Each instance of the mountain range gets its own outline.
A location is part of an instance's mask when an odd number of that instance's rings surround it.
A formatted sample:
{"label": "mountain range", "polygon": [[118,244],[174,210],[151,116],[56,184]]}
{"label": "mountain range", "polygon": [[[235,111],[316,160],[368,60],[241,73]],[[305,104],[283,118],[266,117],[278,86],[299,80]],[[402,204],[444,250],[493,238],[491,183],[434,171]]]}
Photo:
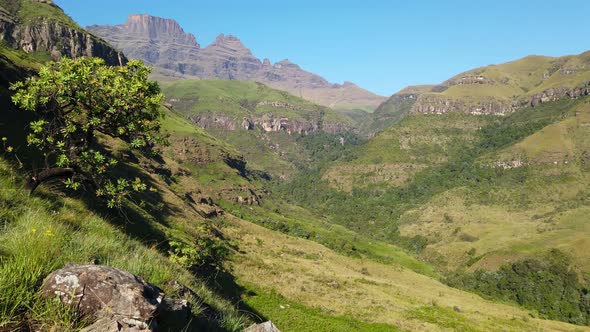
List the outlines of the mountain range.
{"label": "mountain range", "polygon": [[148,15],[131,15],[124,24],[113,26],[88,26],[87,30],[101,37],[125,53],[128,57],[142,60],[156,68],[158,76],[170,78],[188,78],[236,80],[261,82],[271,87],[289,92],[295,95],[335,109],[359,109],[371,111],[386,99],[348,82],[341,84],[333,84],[320,76],[306,71],[296,64],[286,59],[273,64],[269,59],[258,59],[236,36],[220,34],[211,45],[202,48],[193,34],[186,33],[175,20],[156,17]]}
{"label": "mountain range", "polygon": [[[79,316],[78,308],[63,306],[54,296],[40,297],[44,280],[56,270],[74,263],[92,267],[106,265],[126,271],[164,291],[158,309],[175,308],[174,323],[156,310],[129,321],[110,305],[103,312],[115,330],[155,331],[125,324],[158,324],[161,330],[244,332],[249,325],[270,320],[284,331],[590,331],[590,246],[588,217],[590,210],[590,53],[558,58],[532,56],[508,63],[473,69],[438,84],[406,87],[363,118],[334,110],[257,81],[275,72],[286,86],[297,76],[315,91],[339,91],[352,84],[333,85],[287,61],[272,64],[258,59],[234,36],[220,35],[213,44],[203,48],[174,21],[134,14],[126,24],[115,27],[93,27],[89,34],[50,0],[0,0],[0,208],[0,330],[71,331],[105,331],[104,317]],[[124,200],[119,211],[108,210],[92,191],[65,191],[59,178],[43,184],[32,194],[24,186],[38,166],[54,162],[27,144],[27,129],[36,113],[14,108],[9,85],[34,75],[51,59],[99,56],[111,65],[122,65],[130,58],[140,58],[157,67],[155,75],[164,95],[162,126],[170,144],[158,146],[158,154],[147,156],[122,140],[105,134],[97,138],[96,147],[116,159],[116,176],[145,181],[150,188]],[[108,35],[128,46],[124,55],[98,36]],[[118,287],[117,279],[108,279],[100,285]],[[96,297],[91,285],[82,296]]]}

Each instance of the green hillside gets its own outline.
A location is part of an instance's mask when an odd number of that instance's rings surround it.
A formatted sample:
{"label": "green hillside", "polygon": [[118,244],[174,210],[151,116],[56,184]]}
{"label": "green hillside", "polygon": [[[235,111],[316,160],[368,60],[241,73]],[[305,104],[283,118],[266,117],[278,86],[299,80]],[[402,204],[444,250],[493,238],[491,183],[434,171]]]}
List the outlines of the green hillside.
{"label": "green hillside", "polygon": [[[252,115],[262,115],[270,112],[274,112],[281,116],[303,119],[320,118],[325,121],[338,121],[346,123],[346,120],[330,109],[292,95],[286,92],[270,88],[263,84],[255,82],[216,80],[184,80],[161,84],[162,88],[168,98],[177,110],[187,115],[193,115],[206,112],[214,112],[231,116],[241,121],[241,117]],[[258,105],[262,102],[282,102],[288,104],[292,107],[280,107],[269,105]]]}
{"label": "green hillside", "polygon": [[[36,115],[12,106],[10,84],[35,74],[50,57],[43,52],[29,55],[1,44],[0,49],[0,317],[0,331],[79,331],[92,323],[93,317],[81,317],[77,310],[41,296],[41,282],[51,272],[70,263],[106,265],[124,269],[163,289],[167,296],[181,297],[191,303],[190,320],[181,331],[242,331],[251,324],[271,320],[283,331],[590,331],[590,247],[588,219],[590,212],[590,97],[581,95],[574,99],[561,92],[587,83],[590,53],[560,58],[534,57],[468,71],[438,85],[410,87],[398,92],[371,114],[361,110],[341,113],[258,83],[214,80],[160,82],[164,95],[162,129],[169,144],[157,144],[151,155],[146,146],[137,149],[117,136],[103,133],[90,142],[117,160],[112,174],[132,181],[138,177],[146,188],[123,198],[118,208],[107,208],[95,189],[67,190],[58,178],[45,182],[31,193],[26,183],[53,159],[51,155],[43,155],[27,143],[28,126]],[[26,0],[14,2],[0,0],[1,18],[9,14],[23,22],[52,21],[82,31],[64,12],[52,4]],[[562,91],[530,106],[530,98],[550,88]],[[511,111],[487,112],[481,105],[495,110],[509,105]]]}
{"label": "green hillside", "polygon": [[[491,304],[476,296],[444,286],[437,280],[441,277],[427,264],[418,261],[394,246],[368,239],[319,219],[315,214],[295,206],[270,200],[261,207],[238,204],[232,198],[241,192],[258,191],[260,180],[238,161],[242,158],[235,149],[192,125],[178,113],[168,112],[164,125],[173,144],[163,150],[163,161],[155,162],[130,153],[121,142],[109,141],[108,145],[127,160],[122,166],[128,175],[143,177],[156,190],[136,201],[126,202],[123,214],[106,211],[89,196],[77,194],[63,196],[55,185],[41,187],[40,192],[31,197],[23,188],[24,177],[13,170],[18,165],[2,160],[0,164],[0,215],[3,223],[0,274],[3,284],[0,321],[2,328],[17,329],[26,325],[45,330],[78,330],[89,322],[76,318],[75,313],[37,296],[38,283],[51,271],[71,262],[95,262],[125,269],[140,276],[162,288],[169,294],[175,294],[174,282],[178,281],[193,290],[200,297],[193,309],[193,321],[185,330],[238,331],[254,321],[272,318],[285,332],[311,329],[345,331],[385,331],[412,330],[424,325],[434,331],[450,329],[481,331],[497,328],[513,330],[537,326],[550,330],[563,331],[571,329],[571,325],[528,317],[530,313],[511,306]],[[229,261],[223,262],[224,270],[214,272],[216,277],[196,276],[170,258],[177,254],[169,245],[173,241],[190,245],[206,239],[213,240],[222,231],[224,241],[230,249]],[[201,214],[206,211],[199,198],[211,197],[229,214],[205,220]],[[319,270],[305,268],[306,264],[314,265],[321,260],[330,268]],[[424,286],[421,292],[405,292],[417,282]],[[393,317],[382,308],[398,302]],[[20,144],[11,137],[10,142],[19,152]],[[283,285],[293,277],[301,284]],[[2,157],[13,161],[11,153],[6,150]],[[363,311],[353,310],[359,303],[365,303]],[[283,242],[280,252],[275,252],[276,243]],[[323,302],[317,302],[318,294],[331,295],[321,297]],[[307,269],[308,276],[294,267]],[[394,287],[389,280],[399,280]],[[266,226],[262,228],[246,220]],[[350,294],[347,288],[358,289]],[[479,310],[487,307],[485,315]],[[289,274],[289,278],[275,278]],[[285,259],[294,260],[286,265]]]}
{"label": "green hillside", "polygon": [[395,94],[387,101],[377,108],[373,116],[363,122],[360,126],[364,134],[374,134],[397,122],[411,112],[442,113],[446,112],[507,114],[513,112],[516,108],[529,104],[535,96],[537,103],[542,100],[542,94],[546,92],[547,101],[554,101],[563,97],[574,89],[587,86],[590,81],[590,51],[577,55],[558,57],[530,56],[507,63],[487,66],[463,72],[437,85],[413,86],[404,89]]}
{"label": "green hillside", "polygon": [[[326,107],[320,106],[292,95],[286,92],[272,89],[260,83],[252,82],[213,80],[163,82],[162,87],[168,101],[174,109],[184,116],[192,119],[214,136],[237,148],[246,158],[252,168],[265,172],[274,177],[287,178],[294,174],[298,168],[304,167],[313,160],[315,151],[309,149],[305,143],[307,137],[322,137],[331,147],[339,144],[341,137],[345,137],[348,143],[356,143],[357,139],[351,131],[353,125],[351,120]],[[249,129],[243,126],[244,118],[251,122]],[[277,121],[282,123],[281,128],[276,127]],[[274,129],[264,129],[274,126]]]}

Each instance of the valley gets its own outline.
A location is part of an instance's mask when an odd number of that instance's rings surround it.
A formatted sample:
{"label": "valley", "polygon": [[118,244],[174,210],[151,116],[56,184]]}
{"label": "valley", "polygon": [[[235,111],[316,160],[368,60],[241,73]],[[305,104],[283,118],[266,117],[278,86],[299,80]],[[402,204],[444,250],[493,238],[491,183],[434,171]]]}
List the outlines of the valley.
{"label": "valley", "polygon": [[[0,331],[108,331],[100,322],[112,322],[118,331],[241,331],[270,320],[283,331],[590,331],[590,258],[589,253],[590,175],[590,52],[562,57],[530,56],[510,62],[473,69],[431,85],[408,86],[387,99],[350,83],[335,84],[288,61],[259,60],[236,36],[221,34],[205,48],[175,20],[133,13],[124,24],[81,27],[51,0],[0,1],[0,291]],[[126,271],[162,292],[153,310],[127,318],[104,304],[94,315],[83,314],[62,292],[43,293],[50,273],[73,266],[108,266]],[[103,99],[128,88],[117,75],[107,84],[121,85],[98,96],[88,92],[108,69],[120,74],[136,65],[136,58],[153,67],[148,82],[138,81],[133,94],[112,102],[104,113],[73,129],[71,124],[55,131],[67,140],[38,135],[52,132],[45,124],[78,111],[78,122]],[[129,111],[131,101],[147,99],[150,92],[159,100],[153,117],[129,124],[101,127],[101,121]],[[81,70],[52,83],[27,98],[19,89],[58,67],[55,63]],[[152,126],[164,137],[143,142],[129,133]],[[30,188],[46,171],[58,169],[76,175],[51,177]],[[94,77],[83,62],[86,57],[101,58]],[[54,97],[76,83],[80,88],[66,97]],[[15,103],[26,106],[37,98],[40,106],[20,110]],[[136,303],[150,292],[145,289],[131,302]],[[76,102],[56,107],[67,97]],[[56,145],[54,152],[36,148]],[[59,112],[45,117],[51,106]],[[84,150],[77,166],[75,155]],[[148,106],[136,112],[146,116]],[[78,298],[97,296],[83,293]]]}

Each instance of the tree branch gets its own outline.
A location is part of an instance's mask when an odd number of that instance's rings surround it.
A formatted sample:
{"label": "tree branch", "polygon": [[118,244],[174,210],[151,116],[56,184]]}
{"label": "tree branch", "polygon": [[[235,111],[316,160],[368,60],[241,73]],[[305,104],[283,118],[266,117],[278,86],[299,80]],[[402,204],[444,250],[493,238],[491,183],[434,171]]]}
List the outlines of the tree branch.
{"label": "tree branch", "polygon": [[73,176],[75,172],[73,168],[61,168],[55,167],[57,168],[52,168],[45,170],[41,172],[36,176],[32,176],[27,186],[31,193],[42,183],[48,180],[59,177],[68,177]]}

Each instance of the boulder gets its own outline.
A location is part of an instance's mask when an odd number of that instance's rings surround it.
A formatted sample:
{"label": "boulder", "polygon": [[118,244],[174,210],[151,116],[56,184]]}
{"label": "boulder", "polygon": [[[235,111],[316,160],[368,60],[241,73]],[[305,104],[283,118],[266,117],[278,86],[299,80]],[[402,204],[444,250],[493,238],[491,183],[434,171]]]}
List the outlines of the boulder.
{"label": "boulder", "polygon": [[164,294],[159,288],[130,273],[111,267],[96,265],[73,265],[57,270],[52,273],[44,280],[41,291],[44,296],[51,297],[58,296],[62,303],[70,305],[79,310],[81,315],[99,317],[98,325],[87,331],[152,331],[156,328],[153,320],[163,300]]}
{"label": "boulder", "polygon": [[190,321],[191,311],[188,301],[184,299],[173,299],[167,298],[162,302],[162,306],[159,308],[157,318],[158,325],[165,331],[181,331],[185,330]]}
{"label": "boulder", "polygon": [[258,324],[254,324],[243,331],[246,332],[282,332],[270,321],[269,321],[262,323]]}

